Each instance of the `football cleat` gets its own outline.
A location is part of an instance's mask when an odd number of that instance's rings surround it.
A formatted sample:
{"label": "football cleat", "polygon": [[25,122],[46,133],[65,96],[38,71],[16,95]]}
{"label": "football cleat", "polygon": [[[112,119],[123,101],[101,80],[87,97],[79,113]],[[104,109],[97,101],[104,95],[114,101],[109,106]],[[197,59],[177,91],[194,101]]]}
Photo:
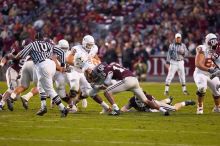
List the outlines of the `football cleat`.
{"label": "football cleat", "polygon": [[82,107],[85,108],[87,107],[87,99],[83,99],[82,102]]}
{"label": "football cleat", "polygon": [[191,100],[186,100],[185,102],[185,106],[191,105],[195,105],[197,103],[195,101]]}
{"label": "football cleat", "polygon": [[43,116],[46,112],[47,114],[47,108],[45,106],[44,108],[40,108],[38,112],[37,111],[36,115]]}
{"label": "football cleat", "polygon": [[101,112],[99,113],[102,114],[110,113],[112,110],[111,108],[107,109],[103,108]]}
{"label": "football cleat", "polygon": [[14,107],[13,109],[13,99],[10,97],[9,97],[6,102],[7,102],[7,106],[10,111],[13,111]]}
{"label": "football cleat", "polygon": [[170,115],[169,111],[165,111],[167,112],[164,112],[164,116],[169,116]]}
{"label": "football cleat", "polygon": [[120,110],[113,109],[109,114],[110,115],[116,116],[120,115]]}
{"label": "football cleat", "polygon": [[67,110],[68,108],[69,113],[76,113],[78,111],[78,107],[77,109],[76,105],[70,105],[72,106],[67,106]]}
{"label": "football cleat", "polygon": [[68,109],[64,107],[64,108],[61,112],[61,118],[66,117],[67,116],[69,111],[68,110]]}
{"label": "football cleat", "polygon": [[197,107],[197,111],[196,114],[198,115],[203,114],[203,107]]}
{"label": "football cleat", "polygon": [[184,95],[189,95],[188,91],[186,90],[184,91],[183,92]]}
{"label": "football cleat", "polygon": [[220,107],[217,107],[215,106],[212,111],[213,112],[220,113]]}
{"label": "football cleat", "polygon": [[21,101],[23,106],[27,111],[28,107],[28,101],[21,96]]}

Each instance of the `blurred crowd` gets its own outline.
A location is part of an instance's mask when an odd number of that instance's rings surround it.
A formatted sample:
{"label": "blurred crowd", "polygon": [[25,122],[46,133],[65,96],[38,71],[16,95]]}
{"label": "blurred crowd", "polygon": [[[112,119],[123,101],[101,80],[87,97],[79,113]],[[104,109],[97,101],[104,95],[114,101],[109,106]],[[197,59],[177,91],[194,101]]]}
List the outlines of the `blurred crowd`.
{"label": "blurred crowd", "polygon": [[165,55],[171,42],[173,42],[175,33],[180,32],[183,37],[183,41],[189,49],[190,55],[195,55],[195,47],[203,42],[205,34],[211,32],[220,33],[220,18],[220,13],[219,2],[216,0],[0,0],[0,47],[1,53],[6,52],[15,41],[20,42],[26,38],[34,38],[36,31],[43,31],[45,36],[52,39],[56,42],[63,38],[69,41],[72,46],[81,42],[82,38],[85,34],[90,34],[94,36],[99,47],[99,55],[105,62],[120,61],[125,67],[132,68],[135,62],[146,62],[150,55]]}

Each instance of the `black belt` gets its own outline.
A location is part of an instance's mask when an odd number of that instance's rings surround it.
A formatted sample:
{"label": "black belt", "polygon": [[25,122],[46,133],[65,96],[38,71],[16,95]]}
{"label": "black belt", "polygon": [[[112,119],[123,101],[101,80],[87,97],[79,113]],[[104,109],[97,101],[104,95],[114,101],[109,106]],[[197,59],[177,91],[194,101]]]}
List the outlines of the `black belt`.
{"label": "black belt", "polygon": [[[42,61],[38,61],[38,63],[44,62],[46,60],[40,60]],[[51,60],[53,59],[50,58],[46,58]]]}

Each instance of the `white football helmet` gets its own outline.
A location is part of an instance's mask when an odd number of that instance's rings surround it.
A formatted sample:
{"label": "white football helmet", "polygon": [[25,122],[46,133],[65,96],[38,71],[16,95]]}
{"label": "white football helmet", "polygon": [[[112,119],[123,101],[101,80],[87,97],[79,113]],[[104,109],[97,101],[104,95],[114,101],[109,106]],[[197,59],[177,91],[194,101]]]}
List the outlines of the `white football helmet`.
{"label": "white football helmet", "polygon": [[206,35],[205,40],[205,44],[212,49],[212,47],[217,45],[218,44],[217,37],[215,34],[211,33],[207,34],[209,35]]}
{"label": "white football helmet", "polygon": [[69,44],[67,40],[63,39],[58,42],[58,46],[62,49],[66,51],[67,50],[69,50]]}
{"label": "white football helmet", "polygon": [[83,37],[82,44],[83,48],[87,51],[90,51],[93,46],[94,44],[95,46],[95,41],[93,37],[94,36],[88,35],[87,35]]}

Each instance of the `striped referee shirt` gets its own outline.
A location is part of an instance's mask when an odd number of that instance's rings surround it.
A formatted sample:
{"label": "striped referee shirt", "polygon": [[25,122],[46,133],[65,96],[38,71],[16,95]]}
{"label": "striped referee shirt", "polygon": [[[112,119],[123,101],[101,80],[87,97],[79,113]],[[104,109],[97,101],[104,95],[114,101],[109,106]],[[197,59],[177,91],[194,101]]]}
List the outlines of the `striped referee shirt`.
{"label": "striped referee shirt", "polygon": [[22,51],[20,51],[16,57],[17,58],[24,58],[29,55],[30,55],[32,60],[33,60],[34,64],[36,64],[45,61],[46,59],[50,59],[50,58],[54,53],[60,56],[61,65],[63,68],[65,61],[65,52],[61,49],[57,47],[51,43],[50,43],[46,41],[34,41],[26,46]]}
{"label": "striped referee shirt", "polygon": [[184,55],[185,57],[188,53],[188,49],[187,49],[185,44],[183,43],[172,43],[171,45],[170,43],[169,49],[167,55],[167,61],[169,64],[170,60],[179,61],[184,60]]}

